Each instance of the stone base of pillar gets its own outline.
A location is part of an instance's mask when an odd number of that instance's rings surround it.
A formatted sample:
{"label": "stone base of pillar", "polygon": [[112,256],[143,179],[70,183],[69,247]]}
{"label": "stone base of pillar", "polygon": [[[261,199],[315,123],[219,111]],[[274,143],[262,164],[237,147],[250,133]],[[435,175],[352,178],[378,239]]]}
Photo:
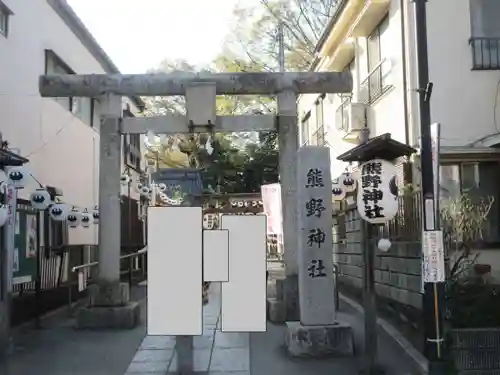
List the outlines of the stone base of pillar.
{"label": "stone base of pillar", "polygon": [[346,323],[340,322],[333,325],[309,326],[303,326],[298,322],[286,322],[287,328],[285,338],[286,349],[291,357],[313,357],[317,358],[328,357],[349,357],[354,355],[354,341],[352,327]]}
{"label": "stone base of pillar", "polygon": [[76,329],[133,329],[140,323],[140,307],[138,302],[130,302],[129,287],[127,283],[98,281],[98,284],[89,286],[89,305],[79,310],[76,316]]}
{"label": "stone base of pillar", "polygon": [[268,300],[267,298],[268,312],[268,320],[273,323],[283,323],[286,321],[285,308],[284,302],[275,298],[269,298]]}
{"label": "stone base of pillar", "polygon": [[298,275],[287,275],[284,279],[276,280],[276,298],[284,302],[285,307],[286,321],[294,322],[300,320],[299,299]]}

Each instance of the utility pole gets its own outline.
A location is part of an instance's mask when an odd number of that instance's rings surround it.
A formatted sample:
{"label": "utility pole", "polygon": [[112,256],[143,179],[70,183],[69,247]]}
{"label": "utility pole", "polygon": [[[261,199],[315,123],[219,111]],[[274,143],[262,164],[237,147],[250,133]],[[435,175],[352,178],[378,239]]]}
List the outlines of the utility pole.
{"label": "utility pole", "polygon": [[[426,13],[426,0],[414,0],[415,14],[417,61],[419,105],[421,149],[421,171],[422,177],[421,181],[423,200],[423,231],[431,231],[439,229],[436,224],[439,218],[435,208],[432,156],[430,100],[433,86],[429,79]],[[442,309],[444,297],[444,283],[425,283],[423,301],[423,319],[425,339],[424,346],[424,353],[429,362],[428,375],[445,375],[445,362],[443,356],[444,349],[443,330],[443,316]]]}

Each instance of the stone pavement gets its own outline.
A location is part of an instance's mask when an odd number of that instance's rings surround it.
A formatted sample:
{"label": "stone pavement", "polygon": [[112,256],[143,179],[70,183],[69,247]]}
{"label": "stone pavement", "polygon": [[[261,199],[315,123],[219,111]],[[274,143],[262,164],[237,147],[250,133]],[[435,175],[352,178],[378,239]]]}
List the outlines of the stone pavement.
{"label": "stone pavement", "polygon": [[[135,329],[127,331],[78,331],[73,328],[74,320],[67,317],[67,310],[47,321],[42,322],[43,327],[40,331],[32,328],[14,331],[14,350],[5,363],[0,363],[0,375],[123,375],[141,342],[145,334],[145,322]],[[145,298],[146,294],[146,287],[133,287],[131,296],[133,300],[141,301],[141,316],[144,320],[146,316]]]}
{"label": "stone pavement", "polygon": [[[330,375],[334,374],[349,375],[356,375],[361,368],[362,360],[363,324],[362,315],[347,304],[342,304],[338,319],[350,323],[354,329],[357,352],[354,358],[336,358],[324,360],[296,360],[288,357],[284,348],[285,326],[268,323],[267,333],[225,333],[220,331],[220,284],[212,284],[210,291],[210,300],[204,311],[204,331],[202,336],[193,337],[193,366],[195,371],[208,375]],[[167,336],[146,336],[125,375],[156,375],[174,373],[177,369],[177,357],[175,353],[175,337]],[[387,368],[387,375],[419,375],[420,373],[406,353],[384,332],[379,331],[379,360]]]}
{"label": "stone pavement", "polygon": [[[220,331],[220,284],[212,283],[209,292],[209,304],[204,307],[203,321],[204,325],[203,335],[193,337],[193,367],[194,371],[211,375],[221,375],[229,373],[233,375],[250,375],[250,365],[250,342],[248,333],[227,333]],[[177,372],[177,356],[175,350],[175,336],[146,336],[127,370],[126,375],[162,375]]]}
{"label": "stone pavement", "polygon": [[[73,319],[59,319],[53,322],[44,323],[44,329],[40,330],[29,329],[15,335],[15,350],[6,363],[0,365],[0,375],[133,375],[163,375],[177,371],[177,359],[175,353],[175,338],[167,336],[146,336],[145,324],[131,331],[101,331],[95,332],[77,331],[73,329]],[[356,375],[362,362],[363,323],[361,314],[347,304],[342,303],[339,318],[350,323],[354,329],[357,353],[354,358],[338,358],[323,360],[296,360],[288,357],[283,346],[284,341],[285,325],[268,324],[267,333],[225,333],[216,328],[220,326],[220,284],[212,284],[210,291],[210,303],[204,308],[204,335],[194,338],[194,370],[207,375],[330,375],[334,374],[347,375]],[[419,375],[420,373],[406,354],[384,331],[379,331],[379,361],[386,366],[389,375]],[[132,297],[136,300],[141,299],[145,302],[145,287],[138,287],[133,290]],[[145,304],[142,303],[142,313],[145,318]]]}

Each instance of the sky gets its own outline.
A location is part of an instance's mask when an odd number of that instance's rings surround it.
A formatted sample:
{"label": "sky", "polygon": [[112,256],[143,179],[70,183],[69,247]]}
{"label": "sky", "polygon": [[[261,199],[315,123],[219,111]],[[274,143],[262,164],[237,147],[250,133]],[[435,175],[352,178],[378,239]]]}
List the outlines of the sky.
{"label": "sky", "polygon": [[239,0],[76,0],[67,0],[71,6],[122,73],[144,73],[147,69],[156,67],[163,59],[184,59],[194,65],[203,65],[212,61],[221,50],[223,42],[230,30],[232,19],[232,10]]}

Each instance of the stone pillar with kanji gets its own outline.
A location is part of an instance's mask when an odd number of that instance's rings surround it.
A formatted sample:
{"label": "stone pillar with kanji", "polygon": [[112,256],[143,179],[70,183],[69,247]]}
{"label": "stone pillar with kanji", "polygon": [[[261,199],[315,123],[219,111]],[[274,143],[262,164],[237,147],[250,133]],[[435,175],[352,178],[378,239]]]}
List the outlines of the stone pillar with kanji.
{"label": "stone pillar with kanji", "polygon": [[300,322],[287,322],[286,346],[292,356],[316,356],[353,355],[353,339],[351,327],[346,323],[340,322],[337,318],[334,300],[333,256],[332,245],[332,181],[330,169],[330,152],[328,148],[316,146],[308,146],[298,149],[297,187],[298,207],[297,211],[299,240],[298,247],[298,273]]}

